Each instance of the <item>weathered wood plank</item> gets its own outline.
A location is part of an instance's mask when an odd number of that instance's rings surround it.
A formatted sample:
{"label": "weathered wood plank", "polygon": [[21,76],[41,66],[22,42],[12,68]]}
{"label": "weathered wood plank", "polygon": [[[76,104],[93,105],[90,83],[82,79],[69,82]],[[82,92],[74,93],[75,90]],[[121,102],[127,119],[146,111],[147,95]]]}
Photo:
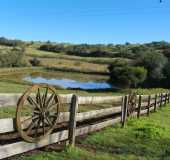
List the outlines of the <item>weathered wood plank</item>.
{"label": "weathered wood plank", "polygon": [[[80,101],[79,100],[79,104],[91,104],[108,103],[121,102],[121,100],[122,96],[108,96],[102,97],[97,96],[93,97],[79,97]],[[20,93],[16,94],[12,93],[0,93],[0,107],[10,106],[14,106],[16,105],[18,100],[22,94]],[[62,104],[70,104],[71,102],[72,94],[59,94],[60,100]]]}
{"label": "weathered wood plank", "polygon": [[122,127],[124,127],[127,117],[128,105],[128,96],[126,96],[123,98],[122,105],[122,110],[121,119]]}
{"label": "weathered wood plank", "polygon": [[[15,93],[0,93],[0,107],[10,106],[14,106],[17,105],[18,100],[21,96],[23,94],[19,93],[17,94]],[[72,94],[59,94],[60,99],[62,104],[70,104],[71,102]]]}
{"label": "weathered wood plank", "polygon": [[2,146],[0,146],[0,159],[6,158],[8,157],[22,153],[33,150],[33,149],[40,148],[47,145],[52,144],[57,142],[62,141],[68,138],[68,132],[69,131],[65,130],[57,133],[52,134],[44,139],[38,143],[31,143],[23,142],[23,141],[10,144]]}
{"label": "weathered wood plank", "polygon": [[6,93],[0,93],[0,107],[7,106],[9,106],[16,105],[19,98],[22,94],[18,93],[20,94],[12,94],[8,93],[10,94]]}
{"label": "weathered wood plank", "polygon": [[151,101],[151,96],[149,94],[148,99],[147,112],[148,117],[150,115],[150,111]]}
{"label": "weathered wood plank", "polygon": [[[89,119],[94,118],[96,118],[112,114],[116,113],[120,113],[121,111],[121,106],[117,106],[115,107],[109,108],[97,110],[89,111],[87,112],[77,113],[76,118],[78,122]],[[3,119],[0,119],[0,125],[1,123],[0,132],[1,134],[4,133],[16,131],[14,123],[15,123],[15,119],[11,118],[7,118]],[[58,118],[58,123],[67,122],[69,121],[69,112],[64,112],[60,113],[59,120]],[[28,116],[27,118],[29,118]]]}
{"label": "weathered wood plank", "polygon": [[108,126],[114,126],[114,124],[120,122],[121,120],[121,118],[119,117],[112,119],[102,122],[95,124],[80,128],[76,129],[76,136],[77,136],[89,133],[95,131],[99,130]]}
{"label": "weathered wood plank", "polygon": [[[101,97],[97,96],[95,97],[79,97],[80,101],[79,99],[79,104],[91,104],[108,103],[117,103],[121,102],[122,98],[122,96],[109,96]],[[16,105],[18,100],[22,94],[20,93],[0,93],[0,107],[10,106],[14,106]],[[60,99],[62,104],[70,104],[71,102],[72,94],[59,94]],[[143,101],[147,101],[147,95],[141,95],[143,100]],[[165,97],[166,93],[162,94],[162,100],[165,100]],[[151,95],[151,99],[153,99],[154,95]]]}
{"label": "weathered wood plank", "polygon": [[159,95],[155,94],[155,100],[154,107],[154,111],[156,111],[157,107],[157,102],[158,96]]}
{"label": "weathered wood plank", "polygon": [[14,124],[14,119],[10,118],[6,118],[4,119],[0,119],[0,123],[1,125],[0,130],[0,134],[10,132],[12,132],[16,130]]}
{"label": "weathered wood plank", "polygon": [[73,95],[72,100],[71,106],[70,109],[69,125],[68,127],[69,129],[69,135],[68,137],[69,143],[72,147],[73,146],[75,145],[76,129],[76,124],[77,122],[76,115],[78,111],[78,102],[79,100],[77,96],[75,95]]}
{"label": "weathered wood plank", "polygon": [[[68,138],[68,130],[64,130],[57,133],[52,134],[44,139],[38,143],[31,143],[23,142],[23,141],[10,144],[2,146],[0,146],[0,159],[6,158],[11,156],[23,153],[29,151],[46,146],[51,144],[56,143],[60,141],[67,140]],[[96,131],[98,130],[106,127],[112,125],[117,122],[120,122],[120,117],[113,119],[98,123],[98,124],[89,125],[84,127],[78,128],[76,130],[76,136],[82,135],[85,134]]]}
{"label": "weathered wood plank", "polygon": [[138,106],[137,111],[137,118],[141,117],[140,116],[141,108],[142,96],[140,96],[139,95],[138,104],[137,108]]}
{"label": "weathered wood plank", "polygon": [[79,97],[79,104],[92,104],[107,103],[121,103],[122,99],[122,96],[105,96],[101,97]]}

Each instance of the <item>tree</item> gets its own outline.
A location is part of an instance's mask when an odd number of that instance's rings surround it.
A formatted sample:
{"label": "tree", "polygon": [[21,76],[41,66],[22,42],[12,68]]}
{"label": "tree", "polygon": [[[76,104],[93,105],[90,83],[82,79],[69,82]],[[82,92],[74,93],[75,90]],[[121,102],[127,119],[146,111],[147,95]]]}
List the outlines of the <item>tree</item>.
{"label": "tree", "polygon": [[170,88],[170,60],[165,66],[163,71],[164,75],[163,83],[161,83],[165,86],[163,87],[167,87]]}
{"label": "tree", "polygon": [[109,66],[110,76],[109,82],[113,84],[120,85],[118,86],[125,87],[136,87],[145,80],[147,75],[147,71],[144,67],[140,67],[132,66],[128,65],[127,62],[117,61],[117,62]]}
{"label": "tree", "polygon": [[144,52],[145,53],[139,55],[137,61],[136,65],[142,66],[146,69],[147,69],[148,72],[146,84],[153,87],[159,85],[160,82],[163,77],[163,69],[167,62],[167,58],[162,54],[157,51],[152,49],[148,49],[148,50]]}

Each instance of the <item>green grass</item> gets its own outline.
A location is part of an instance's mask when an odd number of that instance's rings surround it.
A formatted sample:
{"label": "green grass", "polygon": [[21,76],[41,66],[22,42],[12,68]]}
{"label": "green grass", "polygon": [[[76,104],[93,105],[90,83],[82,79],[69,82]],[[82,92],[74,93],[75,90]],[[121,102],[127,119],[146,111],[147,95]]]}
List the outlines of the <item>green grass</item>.
{"label": "green grass", "polygon": [[64,150],[64,151],[59,153],[57,152],[50,152],[52,153],[46,152],[40,152],[40,153],[36,155],[30,156],[24,157],[26,156],[21,156],[21,157],[17,159],[20,160],[116,160],[116,158],[112,157],[110,157],[112,156],[107,154],[101,153],[96,153],[98,154],[88,152],[88,151],[82,149],[76,148],[71,148],[71,147]]}
{"label": "green grass", "polygon": [[26,90],[27,87],[28,89],[28,85],[19,84],[13,83],[8,82],[0,81],[0,93],[21,93]]}
{"label": "green grass", "polygon": [[[108,153],[112,154],[113,157],[116,156],[128,157],[132,155],[137,159],[166,159],[170,158],[170,125],[169,121],[170,115],[170,105],[167,106],[167,107],[161,110],[160,109],[158,113],[154,113],[148,118],[149,117],[144,117],[139,120],[133,119],[129,120],[127,124],[123,130],[118,124],[115,128],[107,128],[107,129],[103,131],[90,136],[84,141],[81,143],[88,145],[89,149],[91,147],[100,152]],[[130,159],[132,158],[128,158],[126,159]]]}
{"label": "green grass", "polygon": [[46,151],[40,151],[39,153],[31,155],[19,157],[18,160],[52,160],[56,159],[67,160],[170,160],[170,124],[169,120],[170,116],[170,105],[167,105],[166,108],[164,107],[157,112],[156,113],[152,113],[150,117],[142,117],[138,120],[134,118],[129,119],[127,123],[123,129],[118,123],[115,127],[110,127],[99,132],[94,133],[90,135],[85,139],[78,142],[80,148],[67,148],[61,152],[53,151],[54,152]]}
{"label": "green grass", "polygon": [[[41,51],[37,49],[31,48],[27,48],[26,51],[27,55],[32,57],[47,58],[55,58],[65,60],[69,60],[83,62],[95,63],[100,64],[109,64],[114,63],[116,59],[122,59],[122,58],[107,58],[103,57],[99,58],[91,57],[82,57],[78,56],[68,55],[64,53],[57,53],[53,52]],[[123,58],[125,60],[127,61],[131,61],[131,60]]]}

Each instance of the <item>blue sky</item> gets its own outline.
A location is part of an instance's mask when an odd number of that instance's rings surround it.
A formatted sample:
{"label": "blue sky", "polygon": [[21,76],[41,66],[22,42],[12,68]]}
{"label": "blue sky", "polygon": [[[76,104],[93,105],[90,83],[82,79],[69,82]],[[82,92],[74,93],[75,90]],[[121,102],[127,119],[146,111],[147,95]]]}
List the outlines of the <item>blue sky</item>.
{"label": "blue sky", "polygon": [[0,36],[4,36],[8,38],[13,38],[27,40],[34,40],[47,41],[47,40],[60,42],[83,43],[123,43],[127,42],[136,43],[165,40],[170,42],[170,0],[163,0],[163,3],[159,3],[159,0],[0,0]]}

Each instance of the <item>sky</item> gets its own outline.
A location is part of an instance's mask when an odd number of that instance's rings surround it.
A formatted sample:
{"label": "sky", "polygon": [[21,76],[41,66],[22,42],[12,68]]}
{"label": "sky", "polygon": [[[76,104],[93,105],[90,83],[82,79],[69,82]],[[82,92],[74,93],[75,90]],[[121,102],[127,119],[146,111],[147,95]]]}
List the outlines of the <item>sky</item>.
{"label": "sky", "polygon": [[107,43],[121,44],[126,42],[135,43],[142,43],[154,41],[170,41],[170,0],[163,0],[163,3],[159,3],[159,0],[0,0],[0,37],[3,36],[8,38],[25,40],[30,41],[48,41],[78,43],[88,43],[97,44],[102,43],[109,44]]}

